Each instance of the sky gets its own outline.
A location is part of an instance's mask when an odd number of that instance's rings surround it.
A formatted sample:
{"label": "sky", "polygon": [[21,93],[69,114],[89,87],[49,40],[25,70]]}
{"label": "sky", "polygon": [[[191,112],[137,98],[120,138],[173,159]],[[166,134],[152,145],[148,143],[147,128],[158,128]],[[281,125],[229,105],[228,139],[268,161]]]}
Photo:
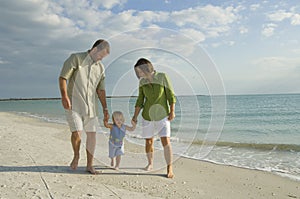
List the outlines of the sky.
{"label": "sky", "polygon": [[106,89],[107,95],[136,95],[138,83],[132,68],[140,56],[150,60],[158,72],[167,72],[172,82],[176,95],[197,94],[218,95],[300,93],[300,6],[298,1],[294,0],[223,1],[187,0],[53,0],[11,0],[0,2],[0,98],[60,97],[58,82],[59,73],[65,60],[73,53],[87,51],[98,38],[107,39],[111,45],[111,54],[103,60],[106,70]]}

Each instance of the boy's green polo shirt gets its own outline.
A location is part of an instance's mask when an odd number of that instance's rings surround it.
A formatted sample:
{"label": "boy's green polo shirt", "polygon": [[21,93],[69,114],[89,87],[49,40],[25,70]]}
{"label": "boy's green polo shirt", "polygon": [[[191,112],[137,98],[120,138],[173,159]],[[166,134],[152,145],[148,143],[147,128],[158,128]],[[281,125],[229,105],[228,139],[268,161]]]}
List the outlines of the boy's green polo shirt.
{"label": "boy's green polo shirt", "polygon": [[149,83],[146,79],[141,79],[139,85],[139,94],[135,106],[138,107],[143,108],[142,116],[145,120],[152,121],[158,121],[164,118],[169,115],[170,110],[169,109],[169,105],[176,102],[176,98],[173,90],[172,85],[168,77],[165,73],[161,73],[155,72],[153,82]]}

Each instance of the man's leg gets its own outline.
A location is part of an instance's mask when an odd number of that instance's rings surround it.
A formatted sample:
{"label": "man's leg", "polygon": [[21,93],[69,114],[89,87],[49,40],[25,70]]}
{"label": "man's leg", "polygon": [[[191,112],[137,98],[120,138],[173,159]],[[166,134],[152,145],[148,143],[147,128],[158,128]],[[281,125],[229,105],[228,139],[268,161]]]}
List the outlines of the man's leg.
{"label": "man's leg", "polygon": [[80,151],[81,137],[81,132],[79,131],[74,131],[76,132],[72,132],[71,139],[71,141],[73,149],[74,156],[72,161],[70,165],[70,166],[73,170],[77,169],[78,165],[78,163],[80,155]]}
{"label": "man's leg", "polygon": [[91,173],[93,174],[97,174],[97,173],[93,166],[94,153],[96,144],[96,132],[87,132],[86,135],[87,135],[86,144],[87,161],[87,165],[86,170]]}

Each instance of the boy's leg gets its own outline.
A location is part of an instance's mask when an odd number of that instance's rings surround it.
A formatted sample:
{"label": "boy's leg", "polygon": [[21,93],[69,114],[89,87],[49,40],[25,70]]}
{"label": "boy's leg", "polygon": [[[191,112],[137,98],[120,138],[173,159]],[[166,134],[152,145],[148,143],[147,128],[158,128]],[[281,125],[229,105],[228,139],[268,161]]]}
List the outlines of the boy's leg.
{"label": "boy's leg", "polygon": [[111,158],[111,165],[113,168],[114,164],[114,158]]}
{"label": "boy's leg", "polygon": [[74,131],[73,133],[72,131],[71,140],[74,155],[73,159],[70,165],[71,168],[75,170],[76,168],[77,170],[78,164],[78,163],[80,155],[80,151],[81,137],[81,132],[79,131]]}
{"label": "boy's leg", "polygon": [[120,163],[121,159],[121,155],[117,155],[119,156],[116,156],[116,164],[115,169],[118,170],[119,170]]}

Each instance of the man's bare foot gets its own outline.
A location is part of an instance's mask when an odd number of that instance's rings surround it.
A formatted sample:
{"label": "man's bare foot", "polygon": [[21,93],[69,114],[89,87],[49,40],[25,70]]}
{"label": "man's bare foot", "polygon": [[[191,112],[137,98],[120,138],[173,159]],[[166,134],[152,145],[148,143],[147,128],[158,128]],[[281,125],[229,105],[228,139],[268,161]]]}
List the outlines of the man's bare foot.
{"label": "man's bare foot", "polygon": [[87,167],[86,170],[88,172],[91,174],[95,175],[103,173],[100,171],[98,171],[93,168],[95,167]]}
{"label": "man's bare foot", "polygon": [[74,170],[76,170],[78,166],[79,157],[75,156],[70,164],[70,167]]}
{"label": "man's bare foot", "polygon": [[172,165],[168,165],[167,168],[167,178],[173,178],[175,175],[173,173]]}
{"label": "man's bare foot", "polygon": [[119,170],[119,166],[115,166],[114,168],[115,170]]}
{"label": "man's bare foot", "polygon": [[145,168],[146,171],[149,171],[153,169],[153,165],[152,164],[148,164]]}

